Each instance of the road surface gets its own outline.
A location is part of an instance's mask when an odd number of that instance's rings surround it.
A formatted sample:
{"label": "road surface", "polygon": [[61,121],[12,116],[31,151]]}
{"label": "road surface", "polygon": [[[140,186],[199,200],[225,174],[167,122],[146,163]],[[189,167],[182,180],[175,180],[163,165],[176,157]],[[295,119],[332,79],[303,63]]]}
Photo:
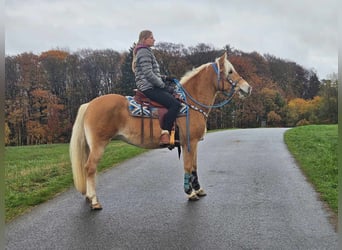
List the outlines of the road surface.
{"label": "road surface", "polygon": [[337,233],[329,222],[328,215],[313,189],[301,173],[283,141],[283,135],[286,129],[277,128],[221,131],[207,134],[204,141],[200,142],[198,156],[198,171],[200,183],[209,195],[196,202],[188,202],[183,191],[183,164],[177,157],[177,152],[166,149],[153,150],[120,165],[99,175],[97,191],[103,207],[102,211],[95,212],[90,210],[83,197],[73,188],[6,225],[6,249],[124,249],[290,249],[337,249]]}

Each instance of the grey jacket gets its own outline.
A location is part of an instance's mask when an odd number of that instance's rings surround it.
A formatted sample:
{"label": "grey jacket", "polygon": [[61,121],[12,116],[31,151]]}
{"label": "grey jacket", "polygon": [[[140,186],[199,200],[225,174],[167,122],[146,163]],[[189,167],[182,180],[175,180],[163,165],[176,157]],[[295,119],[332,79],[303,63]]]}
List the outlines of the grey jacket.
{"label": "grey jacket", "polygon": [[135,75],[135,79],[138,90],[143,91],[148,89],[152,89],[156,87],[163,88],[165,87],[165,83],[161,80],[159,65],[150,47],[138,47],[136,51],[136,56]]}

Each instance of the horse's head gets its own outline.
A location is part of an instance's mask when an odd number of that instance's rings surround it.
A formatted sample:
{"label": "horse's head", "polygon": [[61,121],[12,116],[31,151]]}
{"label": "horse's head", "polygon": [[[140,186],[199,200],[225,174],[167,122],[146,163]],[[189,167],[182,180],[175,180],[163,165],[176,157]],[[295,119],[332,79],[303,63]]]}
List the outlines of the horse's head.
{"label": "horse's head", "polygon": [[226,52],[222,56],[216,59],[216,65],[218,65],[219,76],[218,89],[218,90],[227,92],[230,88],[235,88],[236,92],[237,90],[240,98],[244,98],[250,95],[252,90],[252,88],[248,83],[248,82],[241,77],[236,71],[231,63],[228,61]]}

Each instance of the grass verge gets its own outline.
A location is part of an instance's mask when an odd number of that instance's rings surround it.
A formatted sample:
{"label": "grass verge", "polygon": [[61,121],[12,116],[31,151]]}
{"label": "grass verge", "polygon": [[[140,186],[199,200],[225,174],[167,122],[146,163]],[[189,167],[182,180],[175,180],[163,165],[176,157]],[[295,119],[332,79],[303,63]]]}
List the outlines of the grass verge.
{"label": "grass verge", "polygon": [[[69,144],[54,144],[50,145],[29,146],[15,147],[5,147],[5,214],[6,222],[8,222],[31,208],[50,199],[59,193],[71,187],[73,182],[69,154]],[[125,143],[120,141],[112,141],[107,147],[98,167],[99,172],[112,166],[146,151],[146,150]]]}
{"label": "grass verge", "polygon": [[313,185],[316,190],[320,195],[321,199],[325,201],[334,213],[337,214],[338,208],[338,178],[337,155],[338,131],[338,125],[310,125],[308,126],[296,127],[285,132],[285,141],[290,151],[299,164],[302,170],[308,179]]}
{"label": "grass verge", "polygon": [[[5,212],[6,222],[8,222],[31,208],[52,198],[57,194],[71,187],[72,183],[72,175],[69,156],[69,144],[55,144],[49,145],[14,147],[5,147]],[[290,151],[298,162],[308,179],[333,211],[337,214],[338,173],[337,166],[337,125],[311,125],[309,126],[298,127],[288,130],[285,134],[285,141]],[[146,151],[146,150],[132,146],[120,141],[112,141],[106,148],[105,152],[98,167],[99,171],[107,169],[123,161]]]}

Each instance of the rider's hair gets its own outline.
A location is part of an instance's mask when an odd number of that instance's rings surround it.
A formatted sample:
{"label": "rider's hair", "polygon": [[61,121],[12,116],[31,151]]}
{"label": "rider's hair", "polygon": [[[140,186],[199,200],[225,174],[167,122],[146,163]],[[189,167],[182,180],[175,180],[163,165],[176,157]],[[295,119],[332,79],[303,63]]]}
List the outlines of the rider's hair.
{"label": "rider's hair", "polygon": [[144,42],[142,41],[148,38],[152,35],[152,32],[149,30],[144,30],[142,31],[141,31],[139,35],[139,39],[137,44],[141,44]]}
{"label": "rider's hair", "polygon": [[139,45],[143,44],[143,41],[148,38],[152,35],[152,31],[148,30],[145,30],[141,31],[139,35],[139,39],[137,43],[135,44],[134,45],[133,54],[132,67],[132,71],[135,72],[136,58],[136,47]]}

